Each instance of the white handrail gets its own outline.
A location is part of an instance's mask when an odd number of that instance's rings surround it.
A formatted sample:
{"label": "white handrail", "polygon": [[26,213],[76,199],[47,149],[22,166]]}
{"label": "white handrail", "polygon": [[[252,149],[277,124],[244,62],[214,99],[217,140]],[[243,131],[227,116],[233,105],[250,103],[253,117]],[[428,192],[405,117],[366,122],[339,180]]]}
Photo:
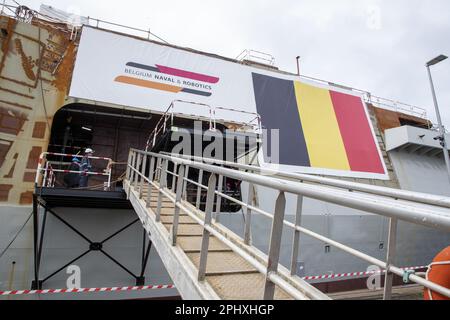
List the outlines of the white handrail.
{"label": "white handrail", "polygon": [[385,109],[394,111],[414,116],[425,119],[427,119],[428,114],[426,109],[424,108],[401,102],[390,99],[378,97],[365,90],[360,89],[348,86],[341,85],[333,82],[305,75],[301,75],[300,78],[328,86],[336,87],[361,94],[364,98],[365,102],[379,107]]}
{"label": "white handrail", "polygon": [[173,157],[197,161],[215,165],[225,165],[225,166],[255,173],[298,181],[304,182],[303,181],[320,184],[326,186],[340,188],[349,191],[356,191],[380,196],[389,197],[395,200],[395,199],[418,202],[425,204],[450,208],[450,197],[440,196],[410,191],[395,189],[352,182],[310,175],[295,173],[290,173],[252,165],[248,165],[225,161],[177,154],[163,153],[164,154]]}
{"label": "white handrail", "polygon": [[[158,191],[161,197],[163,195],[170,201],[174,203],[176,208],[184,212],[212,235],[243,258],[260,272],[262,273],[266,273],[267,267],[257,259],[238,246],[227,237],[203,221],[189,208],[185,206],[171,195],[165,188],[157,184],[131,165],[129,165],[130,172],[128,173],[133,177],[129,184],[133,185],[133,180],[137,182],[140,178]],[[299,300],[305,298],[305,296],[314,299],[328,300],[329,298],[313,287],[305,287],[301,292],[288,281],[277,273],[273,272],[267,273],[267,278],[284,290],[294,298]],[[173,230],[177,230],[177,223],[174,219],[174,225]],[[296,278],[291,282],[300,283]],[[132,162],[137,159],[135,157]],[[176,236],[175,239],[174,237],[176,245]],[[161,177],[165,175],[160,175]]]}
{"label": "white handrail", "polygon": [[[11,2],[15,4],[7,4],[7,0],[3,0],[1,12],[1,14],[6,14],[12,17],[17,18],[16,10],[21,7],[28,10],[31,15],[30,17],[36,17],[41,18],[47,21],[63,24],[69,24],[68,22],[60,19],[43,14],[37,11],[27,7],[20,5],[17,1],[13,0]],[[146,34],[145,38],[149,40],[152,36],[158,40],[166,44],[169,44],[169,42],[160,37],[153,33],[152,33],[150,29],[146,30],[117,23],[95,18],[90,17],[86,17],[88,21],[87,26],[98,28],[103,24],[107,26],[118,27],[126,30],[139,32]],[[72,30],[64,30],[64,32],[69,32],[73,35],[73,34],[78,32],[77,26],[73,26]],[[4,9],[8,10],[12,13],[7,14]],[[113,30],[111,27],[109,30]],[[92,26],[91,22],[94,24]]]}
{"label": "white handrail", "polygon": [[[394,199],[372,195],[352,193],[327,186],[310,185],[299,182],[283,180],[272,177],[264,176],[206,164],[181,158],[146,152],[132,149],[130,153],[130,159],[136,159],[140,157],[151,157],[154,164],[156,159],[165,163],[162,167],[161,181],[167,178],[167,171],[168,163],[171,162],[181,168],[183,166],[220,176],[226,177],[254,185],[277,190],[280,194],[275,215],[253,206],[234,199],[238,203],[249,209],[250,214],[256,212],[274,220],[274,225],[271,236],[272,242],[270,247],[276,249],[279,244],[279,235],[282,231],[279,222],[282,217],[282,225],[288,226],[298,232],[309,236],[386,270],[388,277],[394,274],[408,278],[408,280],[421,285],[443,295],[450,297],[450,289],[444,287],[413,274],[405,274],[405,271],[389,262],[385,262],[338,242],[318,234],[300,226],[284,220],[284,212],[280,211],[285,201],[284,193],[290,193],[302,198],[306,197],[376,214],[391,218],[391,221],[401,220],[424,226],[450,231],[450,209],[441,207],[417,205],[413,202],[399,202]],[[144,173],[146,168],[134,168],[134,162],[130,161],[129,167],[135,174],[130,184],[136,179],[148,180]],[[208,186],[208,201],[212,201],[215,197],[211,195],[211,190],[217,195],[227,198],[226,194],[213,190]],[[389,237],[390,248],[396,242],[396,229],[391,229]],[[177,188],[177,199],[170,198],[180,209],[186,212],[178,199],[182,199],[178,193],[183,188]],[[149,180],[152,185],[161,193],[167,193],[164,189],[164,182],[159,186]],[[385,298],[389,298],[392,285],[388,281],[385,290]],[[277,256],[271,251],[268,256],[278,262]],[[203,227],[213,233],[208,224]],[[268,269],[268,275],[277,273]],[[183,175],[179,175],[185,181],[189,180]],[[280,281],[279,285],[282,289],[284,284]],[[209,202],[207,208],[213,207]],[[199,188],[207,188],[200,184]],[[175,218],[174,225],[179,222]]]}
{"label": "white handrail", "polygon": [[[230,108],[218,106],[214,107],[207,104],[197,102],[181,100],[174,100],[163,114],[161,118],[157,123],[155,128],[150,135],[147,141],[145,150],[148,151],[156,145],[156,141],[158,136],[161,132],[165,132],[167,127],[167,122],[170,118],[171,122],[171,125],[173,125],[174,119],[175,114],[179,114],[175,112],[175,104],[179,103],[195,105],[208,108],[209,116],[207,119],[209,122],[209,129],[213,131],[217,130],[217,110],[219,110],[249,115],[255,117],[249,122],[237,122],[243,126],[251,126],[257,134],[262,134],[262,122],[261,117],[258,113],[235,109],[236,108]],[[199,118],[203,118],[200,115]],[[220,120],[227,121],[222,119]]]}
{"label": "white handrail", "polygon": [[[247,60],[257,62],[263,62],[268,65],[273,66],[275,65],[275,58],[273,55],[259,51],[246,49],[238,56],[237,56],[236,60],[242,61]],[[257,60],[252,60],[251,58],[255,58]]]}
{"label": "white handrail", "polygon": [[85,156],[81,155],[67,154],[59,153],[45,152],[40,155],[36,172],[35,186],[39,187],[41,177],[44,172],[42,186],[47,187],[54,187],[53,182],[49,186],[47,180],[49,171],[52,174],[54,179],[54,173],[57,172],[69,174],[71,173],[76,174],[84,174],[90,176],[107,176],[108,180],[106,184],[108,189],[111,187],[111,181],[113,161],[111,158],[91,156],[87,159],[108,161],[107,168],[102,172],[78,171],[67,170],[59,169],[53,169],[50,165],[49,167],[50,162],[46,160],[48,156],[57,156],[73,158],[84,158]]}
{"label": "white handrail", "polygon": [[[247,122],[240,122],[245,126],[252,126],[256,133],[261,134],[262,134],[262,119],[261,115],[255,112],[251,112],[232,108],[217,106],[213,108],[214,119],[216,122],[218,121],[217,116],[217,110],[220,110],[234,113],[238,113],[251,116],[253,119]],[[256,124],[253,123],[256,121]],[[221,119],[225,121],[227,120]]]}
{"label": "white handrail", "polygon": [[158,136],[161,132],[165,132],[167,127],[167,122],[170,118],[171,122],[171,126],[173,124],[175,112],[174,111],[176,103],[182,103],[196,105],[208,108],[209,114],[209,120],[210,130],[216,130],[216,123],[214,119],[212,107],[206,104],[196,102],[180,100],[173,100],[167,110],[163,114],[161,118],[152,132],[149,137],[146,144],[146,151],[150,150],[149,149],[151,145],[152,149],[156,144],[156,140]]}

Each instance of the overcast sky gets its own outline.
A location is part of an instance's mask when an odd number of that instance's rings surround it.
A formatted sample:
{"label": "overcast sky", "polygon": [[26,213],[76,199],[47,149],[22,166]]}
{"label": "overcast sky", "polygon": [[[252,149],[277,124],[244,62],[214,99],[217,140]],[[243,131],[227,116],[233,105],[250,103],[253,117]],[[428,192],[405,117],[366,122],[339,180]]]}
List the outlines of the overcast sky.
{"label": "overcast sky", "polygon": [[[338,0],[211,0],[207,1],[193,0],[140,1],[136,0],[118,1],[96,0],[18,0],[33,9],[39,9],[41,3],[72,12],[151,30],[171,43],[234,58],[245,49],[254,49],[272,54],[276,59],[276,65],[286,71],[296,72],[295,57],[300,54],[302,74],[366,90],[375,95],[400,101],[426,108],[431,119],[436,119],[425,66],[427,61],[442,53],[450,56],[450,1],[446,0]],[[446,126],[450,129],[450,59],[432,68],[442,115]]]}

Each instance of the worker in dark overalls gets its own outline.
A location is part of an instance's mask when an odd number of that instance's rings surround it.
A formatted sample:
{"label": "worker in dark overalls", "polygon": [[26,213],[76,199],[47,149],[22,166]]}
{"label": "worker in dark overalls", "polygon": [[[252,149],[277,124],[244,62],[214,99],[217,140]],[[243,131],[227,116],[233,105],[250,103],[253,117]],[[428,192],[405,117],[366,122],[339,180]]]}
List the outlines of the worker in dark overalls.
{"label": "worker in dark overalls", "polygon": [[[76,157],[74,157],[71,164],[69,168],[69,171],[73,171],[72,172],[65,175],[64,178],[64,182],[66,187],[69,188],[78,188],[80,183],[80,178],[81,164],[80,160]],[[74,173],[77,172],[79,173]]]}
{"label": "worker in dark overalls", "polygon": [[85,150],[85,154],[81,162],[81,170],[82,172],[80,176],[80,188],[87,188],[88,186],[89,180],[89,176],[88,172],[92,172],[92,167],[90,159],[93,156],[94,152],[92,149],[89,148]]}

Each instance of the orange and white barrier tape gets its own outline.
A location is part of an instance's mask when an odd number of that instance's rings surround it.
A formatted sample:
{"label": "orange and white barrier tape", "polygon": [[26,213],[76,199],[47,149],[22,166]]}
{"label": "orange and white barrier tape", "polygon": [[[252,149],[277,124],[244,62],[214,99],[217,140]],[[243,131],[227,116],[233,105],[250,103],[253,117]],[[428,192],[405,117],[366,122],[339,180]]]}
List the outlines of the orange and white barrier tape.
{"label": "orange and white barrier tape", "polygon": [[[0,291],[0,296],[23,295],[28,295],[53,294],[88,293],[115,292],[140,291],[150,290],[173,289],[177,288],[173,285],[155,285],[153,286],[143,286],[125,287],[95,288],[73,289],[59,289],[37,290],[26,290],[4,291]],[[355,277],[361,277],[368,276],[376,274],[382,274],[386,271],[380,271],[347,273],[327,275],[302,277],[302,279],[306,281],[321,280],[342,278]],[[427,269],[429,266],[420,266],[416,267],[401,268],[406,271],[411,270],[416,270]]]}
{"label": "orange and white barrier tape", "polygon": [[[384,270],[380,270],[382,271],[361,272],[349,273],[335,274],[319,276],[313,276],[303,277],[302,279],[306,281],[321,280],[352,277],[359,277],[370,276],[376,274],[382,274],[386,271]],[[411,270],[417,270],[426,269],[429,267],[427,266],[417,266],[419,267],[415,267],[401,268],[406,271]]]}
{"label": "orange and white barrier tape", "polygon": [[60,289],[38,290],[24,290],[4,291],[0,291],[0,296],[26,295],[54,294],[87,293],[117,292],[141,291],[150,290],[173,289],[176,287],[173,285],[156,285],[152,286],[146,286],[124,287],[96,288],[69,289]]}
{"label": "orange and white barrier tape", "polygon": [[[67,154],[57,153],[47,152],[43,154],[46,155],[57,156],[61,156],[73,158],[82,158],[86,157],[84,155],[74,154]],[[86,158],[88,158],[93,160],[97,160],[112,161],[112,159],[111,158],[101,157],[90,156]]]}

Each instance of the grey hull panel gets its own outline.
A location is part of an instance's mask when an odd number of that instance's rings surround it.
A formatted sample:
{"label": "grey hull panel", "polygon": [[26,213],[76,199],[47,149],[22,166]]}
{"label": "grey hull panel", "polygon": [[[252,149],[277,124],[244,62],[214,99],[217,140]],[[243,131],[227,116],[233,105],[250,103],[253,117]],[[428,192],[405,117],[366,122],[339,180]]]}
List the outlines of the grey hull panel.
{"label": "grey hull panel", "polygon": [[[387,219],[371,215],[310,215],[306,214],[302,222],[305,227],[384,260],[387,244]],[[397,266],[418,266],[428,264],[436,254],[450,243],[450,235],[405,223],[400,223],[399,228],[398,257]],[[328,253],[324,244],[302,235],[299,262],[303,269],[299,270],[299,276],[364,271],[368,268],[368,264],[333,248]],[[16,289],[20,290],[29,289],[33,278],[32,224],[31,220],[25,229],[11,248],[0,261],[0,290]],[[86,250],[88,246],[86,242],[55,219],[50,216],[46,229],[45,246],[42,261],[41,278],[50,274]],[[131,210],[103,210],[95,209],[81,214],[75,208],[55,210],[94,241],[100,241],[135,219],[135,213]],[[88,288],[134,286],[135,279],[97,252],[91,252],[75,264],[81,268],[81,285]],[[139,273],[141,260],[143,230],[140,225],[136,224],[106,244],[104,249],[133,272]],[[2,249],[7,244],[27,218],[31,210],[27,207],[1,207],[0,241]],[[178,296],[177,290],[150,291],[121,293],[76,294],[52,296],[40,296],[39,299],[126,299],[168,297]],[[156,252],[153,249],[145,276],[147,285],[173,284]],[[255,215],[253,219],[253,242],[262,252],[267,252],[271,223],[267,218]],[[241,236],[243,232],[243,216],[239,214],[223,214],[220,221]],[[281,256],[281,263],[286,266],[290,266],[292,232],[285,228]],[[44,288],[53,289],[66,288],[69,275],[64,270],[44,284]],[[28,299],[25,297],[14,297],[14,299]],[[286,218],[292,221],[293,215]],[[12,261],[16,262],[13,270]],[[38,298],[31,296],[28,300]]]}
{"label": "grey hull panel", "polygon": [[[31,218],[21,234],[0,261],[0,290],[21,290],[30,289],[34,277],[33,240],[33,227]],[[42,255],[41,280],[45,278],[84,252],[88,250],[90,244],[55,218],[49,215],[47,222],[44,241],[44,250]],[[64,208],[54,210],[93,242],[102,241],[137,218],[134,210],[115,210]],[[81,268],[81,287],[86,288],[136,286],[136,280],[105,256],[98,252],[91,252],[73,264]],[[137,222],[127,230],[105,243],[103,250],[137,275],[141,272],[143,236],[143,229],[141,223]],[[26,220],[31,212],[31,207],[0,207],[0,252],[8,244]],[[172,283],[155,249],[153,247],[145,274],[147,285],[167,285]],[[123,299],[167,296],[171,297],[178,296],[178,291],[172,290],[149,291],[113,294],[109,293],[84,295],[86,298],[101,299]],[[67,287],[67,281],[70,275],[64,270],[44,283],[44,289],[63,289]],[[60,297],[83,298],[82,294],[74,295],[60,295]],[[41,298],[48,298],[42,294]]]}

